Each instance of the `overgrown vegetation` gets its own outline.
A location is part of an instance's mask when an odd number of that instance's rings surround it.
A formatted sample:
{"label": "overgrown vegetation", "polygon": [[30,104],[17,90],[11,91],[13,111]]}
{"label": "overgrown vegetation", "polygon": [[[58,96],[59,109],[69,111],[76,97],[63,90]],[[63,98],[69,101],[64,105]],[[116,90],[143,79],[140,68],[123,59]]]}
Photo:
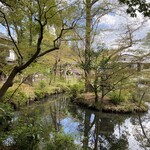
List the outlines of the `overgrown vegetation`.
{"label": "overgrown vegetation", "polygon": [[10,131],[6,131],[6,133],[2,135],[1,133],[0,143],[0,147],[1,149],[5,149],[9,148],[15,150],[36,150],[40,148],[42,149],[49,150],[58,150],[58,149],[62,150],[66,149],[71,150],[73,149],[76,150],[80,149],[80,147],[74,143],[73,137],[70,135],[65,134],[63,131],[55,132],[51,124],[48,125],[36,119],[39,119],[34,117],[31,117],[27,118],[20,118],[19,120],[15,121],[14,120],[14,125],[12,126]]}
{"label": "overgrown vegetation", "polygon": [[113,104],[117,105],[124,101],[126,99],[123,97],[124,96],[116,92],[114,92],[110,94],[110,99]]}
{"label": "overgrown vegetation", "polygon": [[[81,0],[68,1],[50,0],[52,1],[42,0],[0,0],[0,24],[5,30],[0,39],[0,85],[0,120],[0,124],[4,131],[9,129],[12,120],[11,107],[15,110],[32,102],[37,101],[55,94],[67,92],[71,95],[73,101],[91,107],[100,111],[105,109],[108,112],[135,112],[148,111],[144,103],[144,97],[150,84],[149,75],[149,62],[145,64],[149,58],[149,53],[143,51],[141,47],[137,50],[138,57],[135,55],[134,59],[128,60],[131,57],[124,58],[123,52],[132,51],[133,46],[138,45],[147,46],[149,51],[149,34],[142,40],[137,40],[138,32],[145,24],[145,19],[139,18],[140,22],[135,24],[131,21],[124,21],[130,19],[124,19],[125,15],[120,4],[116,2],[93,0],[79,1]],[[34,123],[29,121],[30,125],[24,122],[16,127],[11,138],[14,140],[11,146],[15,149],[37,149],[41,141],[40,136],[46,132],[39,125],[34,127]],[[72,136],[61,133],[52,133],[51,141],[47,136],[48,144],[43,148],[50,149],[69,149],[78,149],[73,143]],[[136,10],[148,17],[149,17],[149,8],[150,4],[145,1],[140,2],[124,0],[119,0],[120,3],[128,6],[127,11],[132,17],[136,17]],[[119,25],[115,28],[107,23],[103,17],[115,17],[122,16],[123,23]],[[103,38],[106,34],[110,35],[112,41],[103,42]],[[147,88],[139,88],[140,83]],[[2,145],[5,138],[0,141]],[[141,69],[147,69],[147,71],[141,71]],[[10,54],[9,58],[6,53]],[[6,37],[5,33],[9,34]],[[108,36],[104,38],[109,39]]]}

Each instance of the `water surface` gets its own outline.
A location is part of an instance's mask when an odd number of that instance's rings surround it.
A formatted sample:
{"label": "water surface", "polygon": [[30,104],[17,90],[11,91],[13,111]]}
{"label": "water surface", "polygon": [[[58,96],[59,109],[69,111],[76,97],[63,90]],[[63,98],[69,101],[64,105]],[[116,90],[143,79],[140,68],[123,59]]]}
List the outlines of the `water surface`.
{"label": "water surface", "polygon": [[[26,117],[33,118],[35,124],[41,121],[48,125],[51,125],[58,133],[61,129],[67,134],[71,134],[74,138],[74,142],[81,145],[84,150],[92,149],[93,150],[150,150],[150,108],[147,113],[130,115],[117,114],[101,113],[96,111],[85,109],[87,108],[77,106],[69,102],[69,98],[64,95],[59,95],[42,102],[37,103],[22,109],[21,111],[17,112],[14,119],[17,120],[21,117],[25,116]],[[48,129],[47,134],[50,134],[50,131]],[[148,105],[150,106],[149,102]]]}

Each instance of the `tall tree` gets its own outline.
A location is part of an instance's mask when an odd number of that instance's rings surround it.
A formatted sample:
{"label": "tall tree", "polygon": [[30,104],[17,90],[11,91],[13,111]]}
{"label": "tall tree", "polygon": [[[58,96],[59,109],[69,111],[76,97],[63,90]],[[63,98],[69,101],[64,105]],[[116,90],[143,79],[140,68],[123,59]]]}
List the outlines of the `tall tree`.
{"label": "tall tree", "polygon": [[90,90],[90,77],[91,71],[90,67],[91,63],[91,56],[90,58],[91,52],[91,30],[92,18],[91,11],[92,7],[96,1],[86,0],[85,6],[86,8],[86,28],[85,43],[85,84],[86,92],[89,92]]}
{"label": "tall tree", "polygon": [[[17,56],[17,63],[12,69],[6,81],[2,86],[0,90],[0,99],[1,99],[8,89],[10,87],[13,85],[13,81],[17,74],[21,72],[25,69],[36,60],[41,57],[55,50],[58,50],[59,48],[62,37],[66,31],[72,29],[73,22],[68,28],[66,21],[64,24],[63,19],[60,15],[60,13],[63,9],[63,6],[59,3],[54,2],[56,1],[38,0],[31,0],[27,1],[21,0],[16,0],[10,1],[8,0],[4,2],[2,1],[4,5],[1,6],[0,11],[1,23],[5,26],[10,37],[15,47],[15,52]],[[58,26],[56,38],[52,41],[50,41],[51,46],[44,47],[44,42],[43,40],[45,32],[46,27],[51,25],[55,25],[56,28]],[[12,35],[12,31],[16,32],[17,38],[17,43],[16,41]],[[26,44],[26,41],[28,41],[28,44]],[[30,55],[28,55],[28,51],[29,53],[30,51]],[[34,25],[34,29],[32,28]],[[28,45],[30,46],[25,46]]]}
{"label": "tall tree", "polygon": [[[99,19],[103,16],[111,12],[114,7],[113,4],[110,4],[109,1],[90,0],[89,0],[84,0],[82,4],[81,2],[78,7],[79,9],[76,11],[80,12],[81,17],[80,18],[80,22],[79,20],[78,26],[74,31],[74,42],[73,46],[76,46],[77,51],[80,61],[82,67],[84,71],[85,77],[85,91],[88,92],[92,90],[91,83],[91,66],[92,58],[91,56],[92,52],[95,48],[95,44],[94,39],[97,31],[97,29],[99,25]],[[82,60],[81,58],[82,56]]]}

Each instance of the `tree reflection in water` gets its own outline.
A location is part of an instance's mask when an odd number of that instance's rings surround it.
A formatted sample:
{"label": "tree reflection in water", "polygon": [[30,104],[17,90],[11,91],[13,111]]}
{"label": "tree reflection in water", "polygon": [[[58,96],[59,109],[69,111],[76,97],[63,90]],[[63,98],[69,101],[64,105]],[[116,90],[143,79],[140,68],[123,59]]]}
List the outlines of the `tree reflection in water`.
{"label": "tree reflection in water", "polygon": [[[143,114],[130,115],[116,114],[109,114],[97,112],[83,108],[75,107],[74,106],[70,108],[70,112],[74,110],[75,109],[82,114],[79,114],[80,117],[78,118],[80,123],[78,127],[77,127],[79,132],[81,132],[83,137],[82,141],[83,145],[83,149],[88,150],[86,149],[101,150],[124,150],[128,149],[133,150],[142,150],[146,149],[146,150],[150,149],[149,136],[150,138],[150,115],[149,113]],[[72,113],[72,117],[77,117],[78,116],[74,116],[74,113]]]}
{"label": "tree reflection in water", "polygon": [[[22,111],[22,112],[26,111],[30,116],[38,116],[38,121],[41,120],[45,124],[52,126],[55,131],[58,132],[62,129],[66,134],[71,133],[74,137],[74,141],[82,146],[83,149],[86,150],[90,149],[95,150],[146,150],[150,149],[150,143],[149,139],[150,135],[150,112],[143,114],[130,115],[102,113],[87,109],[79,107],[73,104],[69,103],[68,99],[64,96],[59,96],[52,99],[41,104],[29,107],[30,109]],[[50,129],[47,133],[48,134],[50,133]],[[21,112],[20,115],[21,117]]]}

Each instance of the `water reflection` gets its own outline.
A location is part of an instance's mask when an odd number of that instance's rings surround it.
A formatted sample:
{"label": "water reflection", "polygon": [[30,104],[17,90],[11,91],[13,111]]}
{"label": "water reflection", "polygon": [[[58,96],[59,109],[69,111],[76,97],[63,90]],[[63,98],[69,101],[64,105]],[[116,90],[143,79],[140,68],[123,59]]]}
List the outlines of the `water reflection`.
{"label": "water reflection", "polygon": [[[33,117],[34,123],[41,121],[45,124],[50,125],[58,132],[63,129],[65,133],[71,133],[74,137],[75,142],[81,145],[84,150],[92,149],[93,150],[146,150],[150,150],[150,112],[143,114],[129,115],[109,114],[101,113],[79,107],[70,103],[67,98],[63,96],[53,97],[53,99],[47,101],[42,103],[30,106],[20,112],[19,113],[19,117],[24,116]],[[46,133],[49,134],[50,130]]]}

